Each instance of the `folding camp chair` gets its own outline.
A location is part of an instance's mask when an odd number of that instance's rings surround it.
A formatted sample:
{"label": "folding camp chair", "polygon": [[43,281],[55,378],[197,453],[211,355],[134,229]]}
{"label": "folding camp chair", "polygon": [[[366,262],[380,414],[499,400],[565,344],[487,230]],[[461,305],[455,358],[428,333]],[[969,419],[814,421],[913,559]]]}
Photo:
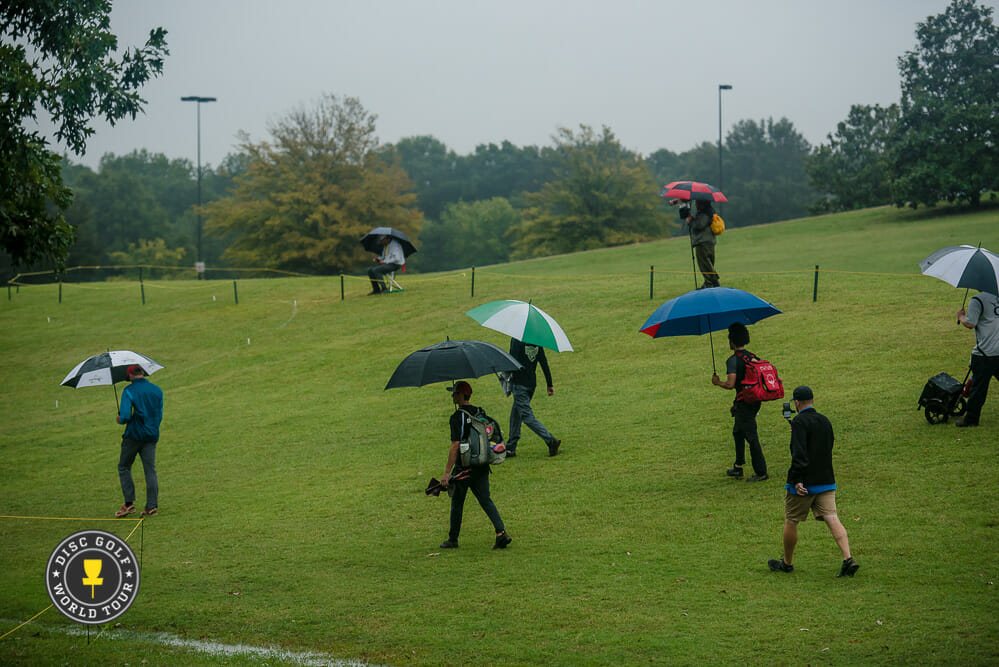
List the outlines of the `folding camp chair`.
{"label": "folding camp chair", "polygon": [[[395,271],[385,274],[385,279],[386,277],[388,281],[387,291],[390,292],[400,291],[404,291],[400,284],[395,279],[396,272]],[[400,270],[404,274],[406,271],[406,266],[403,264]]]}

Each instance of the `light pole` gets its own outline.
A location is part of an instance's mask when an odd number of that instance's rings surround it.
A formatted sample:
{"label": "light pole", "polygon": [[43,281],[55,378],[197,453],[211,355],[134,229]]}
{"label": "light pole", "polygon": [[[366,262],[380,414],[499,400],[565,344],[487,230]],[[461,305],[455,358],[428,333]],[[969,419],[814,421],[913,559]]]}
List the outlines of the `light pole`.
{"label": "light pole", "polygon": [[200,103],[216,102],[216,97],[190,96],[185,96],[180,99],[186,102],[197,102],[197,193],[198,201],[197,224],[197,248],[196,269],[198,272],[198,278],[200,279],[204,270],[202,259],[202,225],[200,209],[202,203],[201,190],[201,179],[202,175],[201,164],[200,139]]}
{"label": "light pole", "polygon": [[719,170],[718,183],[718,188],[723,191],[722,174],[722,117],[721,94],[723,90],[731,90],[733,86],[726,84],[719,84],[718,89],[718,108],[719,130],[718,153]]}

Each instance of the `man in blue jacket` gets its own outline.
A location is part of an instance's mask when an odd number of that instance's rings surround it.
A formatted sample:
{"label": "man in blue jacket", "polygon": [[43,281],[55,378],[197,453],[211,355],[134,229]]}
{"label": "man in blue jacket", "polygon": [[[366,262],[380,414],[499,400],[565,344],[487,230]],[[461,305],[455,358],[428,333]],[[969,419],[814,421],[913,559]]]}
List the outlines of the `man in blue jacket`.
{"label": "man in blue jacket", "polygon": [[131,471],[136,455],[140,457],[143,465],[147,496],[146,505],[139,516],[150,516],[158,513],[158,482],[155,466],[155,450],[159,437],[159,429],[163,412],[163,393],[161,389],[147,380],[144,369],[137,364],[128,367],[127,373],[130,384],[122,393],[117,423],[126,425],[122,440],[118,471],[125,504],[114,514],[119,518],[134,513],[136,509],[134,504],[136,493]]}

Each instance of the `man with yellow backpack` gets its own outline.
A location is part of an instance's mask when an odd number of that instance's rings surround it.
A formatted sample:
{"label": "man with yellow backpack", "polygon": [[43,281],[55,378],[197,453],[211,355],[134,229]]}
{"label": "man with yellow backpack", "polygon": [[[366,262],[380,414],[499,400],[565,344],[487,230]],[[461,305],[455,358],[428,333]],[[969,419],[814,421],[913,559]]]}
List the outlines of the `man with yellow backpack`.
{"label": "man with yellow backpack", "polygon": [[697,265],[704,278],[704,282],[700,288],[719,287],[720,283],[719,277],[714,267],[715,257],[716,236],[724,232],[724,224],[720,216],[716,215],[711,202],[703,200],[695,200],[696,208],[696,214],[692,216],[687,208],[688,214],[685,219],[689,227],[692,248],[696,256]]}

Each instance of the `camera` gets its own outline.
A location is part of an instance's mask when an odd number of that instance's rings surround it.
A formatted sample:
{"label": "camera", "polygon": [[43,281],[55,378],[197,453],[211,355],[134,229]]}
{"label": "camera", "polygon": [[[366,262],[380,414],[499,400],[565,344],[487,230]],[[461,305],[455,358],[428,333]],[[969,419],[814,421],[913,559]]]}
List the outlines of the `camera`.
{"label": "camera", "polygon": [[681,206],[678,210],[679,217],[683,220],[686,220],[687,217],[689,217],[691,209],[688,205],[684,205],[686,206]]}
{"label": "camera", "polygon": [[789,402],[784,402],[783,407],[782,414],[785,419],[789,421],[793,418],[796,413],[794,409]]}

